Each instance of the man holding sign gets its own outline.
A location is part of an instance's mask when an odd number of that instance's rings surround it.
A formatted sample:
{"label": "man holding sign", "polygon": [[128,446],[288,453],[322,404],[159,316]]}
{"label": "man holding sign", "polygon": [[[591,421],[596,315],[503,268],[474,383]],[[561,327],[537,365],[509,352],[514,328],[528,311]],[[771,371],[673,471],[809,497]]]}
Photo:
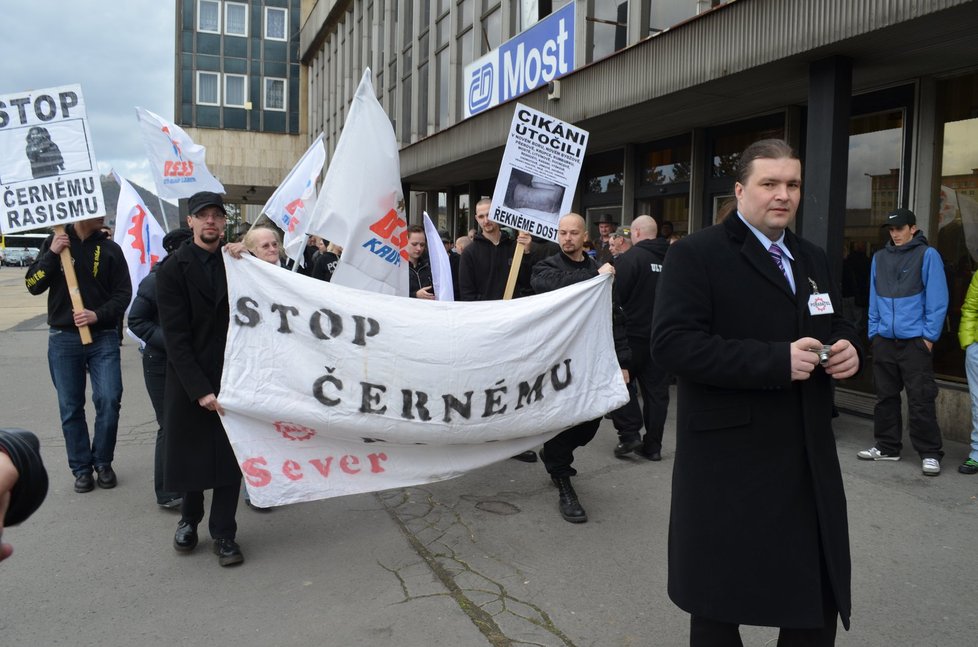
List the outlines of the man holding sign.
{"label": "man holding sign", "polygon": [[[113,488],[117,482],[112,466],[121,403],[122,383],[118,335],[116,331],[130,302],[132,290],[127,263],[120,247],[102,232],[103,219],[99,217],[68,224],[63,230],[50,236],[43,244],[37,258],[28,270],[25,281],[28,291],[36,296],[48,292],[48,323],[50,327],[48,357],[51,375],[57,392],[63,433],[65,438],[69,467],[76,478],[74,489],[81,494],[94,488],[93,469],[98,473],[97,482],[101,488]],[[68,285],[62,273],[60,253],[70,248],[84,309],[73,309]],[[94,435],[90,440],[85,415],[86,372],[91,375],[95,411]],[[79,331],[83,326],[91,327],[93,342],[83,344]]]}

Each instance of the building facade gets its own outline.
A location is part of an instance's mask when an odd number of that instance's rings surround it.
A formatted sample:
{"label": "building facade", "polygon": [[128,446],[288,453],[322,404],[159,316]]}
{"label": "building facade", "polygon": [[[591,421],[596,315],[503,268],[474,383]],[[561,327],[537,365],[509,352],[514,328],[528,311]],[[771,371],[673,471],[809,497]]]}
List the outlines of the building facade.
{"label": "building facade", "polygon": [[308,145],[304,72],[299,60],[299,31],[302,15],[302,0],[176,0],[176,55],[175,122],[186,130],[196,142],[206,146],[209,170],[226,186],[228,202],[240,206],[245,213],[261,207]]}
{"label": "building facade", "polygon": [[[516,101],[510,98],[472,115],[471,63],[521,40],[532,41],[531,29],[561,9],[573,13],[573,69],[519,96],[518,101],[590,131],[590,144],[574,205],[590,222],[607,213],[624,223],[647,213],[683,234],[710,225],[733,196],[732,170],[741,149],[760,137],[784,137],[800,152],[804,165],[804,201],[795,229],[826,249],[845,285],[863,286],[870,256],[886,242],[878,226],[887,211],[896,206],[913,208],[928,239],[943,254],[952,298],[945,334],[935,348],[935,366],[941,380],[940,408],[946,436],[965,440],[970,428],[962,355],[955,337],[961,304],[978,256],[978,205],[973,196],[978,154],[978,3],[972,0],[475,0],[317,0],[302,17],[299,55],[308,77],[308,139],[322,131],[330,154],[340,133],[352,94],[364,68],[371,67],[377,96],[390,117],[401,148],[401,168],[412,221],[425,209],[455,235],[472,227],[471,207],[480,196],[491,195]],[[838,400],[846,409],[872,411],[870,370],[839,389]],[[861,288],[850,289],[844,302],[846,314],[865,332],[866,310]],[[526,68],[527,76],[539,76],[540,69]]]}

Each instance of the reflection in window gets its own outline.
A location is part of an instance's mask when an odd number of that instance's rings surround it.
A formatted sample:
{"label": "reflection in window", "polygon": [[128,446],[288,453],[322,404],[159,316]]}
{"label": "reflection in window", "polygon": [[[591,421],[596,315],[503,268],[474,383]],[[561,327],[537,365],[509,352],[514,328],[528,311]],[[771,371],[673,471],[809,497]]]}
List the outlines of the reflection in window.
{"label": "reflection in window", "polygon": [[242,75],[225,74],[225,105],[233,107],[245,107],[246,87],[247,78]]}
{"label": "reflection in window", "polygon": [[248,7],[244,4],[233,2],[227,2],[225,5],[225,32],[227,35],[240,36],[247,36],[247,15]]}
{"label": "reflection in window", "polygon": [[736,165],[742,152],[753,143],[765,139],[785,137],[783,126],[767,129],[737,132],[718,136],[713,140],[712,163],[714,177],[735,177]]}
{"label": "reflection in window", "polygon": [[197,71],[197,103],[203,105],[219,105],[219,74],[207,72]]}
{"label": "reflection in window", "polygon": [[[848,181],[847,185],[846,226],[879,226],[889,212],[898,207],[901,193],[901,160],[903,144],[903,109],[889,111],[854,117],[850,121]],[[875,235],[869,235],[865,243],[874,244],[878,242]]]}
{"label": "reflection in window", "polygon": [[287,40],[287,32],[286,28],[287,18],[287,9],[271,7],[265,7],[265,23],[264,38],[272,40]]}
{"label": "reflection in window", "polygon": [[955,334],[960,326],[961,307],[978,262],[978,116],[978,73],[946,81],[942,85],[938,101],[946,116],[943,124],[943,146],[939,195],[939,210],[927,228],[928,240],[940,253],[944,261],[949,290],[948,329],[952,334],[944,334],[934,348],[934,371],[941,378],[964,382],[965,357]]}
{"label": "reflection in window", "polygon": [[482,20],[482,26],[484,45],[484,53],[498,48],[502,41],[502,15],[501,11],[498,7],[494,10]]}
{"label": "reflection in window", "polygon": [[661,32],[697,15],[697,3],[684,0],[652,0],[650,11],[650,33],[655,34]]}
{"label": "reflection in window", "polygon": [[446,47],[436,54],[437,82],[436,92],[437,102],[437,118],[436,123],[439,130],[445,128],[449,125],[449,72],[450,70],[449,59],[450,48]]}
{"label": "reflection in window", "polygon": [[688,182],[690,178],[690,164],[691,154],[689,145],[685,144],[671,148],[650,151],[644,156],[641,180],[643,184],[652,184],[656,185],[683,182]]}
{"label": "reflection in window", "polygon": [[264,81],[264,109],[271,110],[284,111],[286,107],[285,100],[285,93],[286,83],[285,79],[267,78]]}
{"label": "reflection in window", "polygon": [[585,185],[585,191],[588,193],[606,193],[616,191],[622,191],[624,172],[615,173],[587,178]]}
{"label": "reflection in window", "polygon": [[620,0],[594,0],[594,14],[590,18],[590,22],[593,28],[593,46],[590,61],[595,61],[605,57],[626,46],[627,30],[627,2]]}
{"label": "reflection in window", "polygon": [[198,20],[197,27],[198,31],[214,33],[220,33],[220,3],[215,0],[198,0]]}

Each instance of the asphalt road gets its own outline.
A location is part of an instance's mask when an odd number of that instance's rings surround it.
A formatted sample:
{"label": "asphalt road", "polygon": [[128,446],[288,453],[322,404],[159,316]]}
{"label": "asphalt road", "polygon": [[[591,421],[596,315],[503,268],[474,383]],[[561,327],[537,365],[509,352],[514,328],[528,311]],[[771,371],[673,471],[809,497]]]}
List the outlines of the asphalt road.
{"label": "asphalt road", "polygon": [[[121,482],[117,488],[76,495],[66,461],[46,359],[45,298],[26,295],[21,269],[0,269],[0,425],[25,427],[39,434],[52,485],[45,505],[26,523],[3,533],[16,552],[0,566],[0,645],[210,646],[379,645],[477,647],[483,645],[618,646],[687,644],[688,617],[670,602],[666,593],[666,552],[674,421],[670,416],[663,462],[616,459],[610,454],[617,438],[606,420],[594,441],[579,453],[575,485],[590,516],[588,524],[568,525],[557,513],[556,494],[541,465],[506,461],[454,480],[416,488],[340,498],[257,513],[240,506],[238,538],[247,560],[240,568],[221,569],[205,541],[189,556],[175,554],[170,544],[178,515],[157,508],[152,491],[152,455],[156,426],[143,383],[138,348],[129,340],[122,350],[125,389],[115,466]],[[835,424],[847,490],[852,543],[854,608],[851,633],[840,631],[838,645],[890,647],[896,645],[972,646],[978,634],[978,478],[959,475],[955,469],[968,452],[963,444],[947,443],[944,475],[925,478],[916,459],[877,465],[856,460],[855,452],[872,444],[871,421],[844,415]],[[745,645],[773,645],[777,630],[744,627]]]}

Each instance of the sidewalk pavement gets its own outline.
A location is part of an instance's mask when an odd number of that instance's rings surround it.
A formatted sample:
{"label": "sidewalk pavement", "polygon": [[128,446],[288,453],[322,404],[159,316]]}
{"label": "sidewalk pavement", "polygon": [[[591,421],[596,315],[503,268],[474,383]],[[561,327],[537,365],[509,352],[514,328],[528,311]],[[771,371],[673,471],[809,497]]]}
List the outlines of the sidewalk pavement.
{"label": "sidewalk pavement", "polygon": [[[139,353],[131,340],[122,349],[125,392],[115,465],[120,486],[77,495],[67,468],[54,393],[47,370],[43,296],[18,301],[13,315],[6,308],[19,284],[3,272],[0,283],[0,425],[29,428],[39,435],[52,486],[45,504],[27,523],[3,533],[16,552],[0,566],[0,645],[97,644],[104,647],[208,644],[213,646],[380,645],[475,647],[483,645],[599,646],[677,646],[688,644],[688,616],[671,603],[666,592],[666,548],[675,417],[668,420],[663,462],[613,458],[616,435],[607,420],[590,446],[578,451],[576,487],[591,521],[575,526],[559,518],[556,493],[541,465],[507,460],[450,481],[425,486],[295,505],[260,514],[239,506],[239,540],[247,560],[241,567],[221,569],[206,540],[191,555],[177,555],[170,546],[178,515],[156,507],[152,489],[152,458],[156,424],[143,383]],[[837,645],[888,647],[895,645],[971,646],[977,642],[978,610],[974,597],[978,580],[978,478],[959,475],[955,467],[967,456],[966,446],[949,442],[941,477],[922,476],[919,461],[907,450],[902,462],[881,464],[856,460],[855,452],[873,444],[870,420],[842,415],[835,426],[848,497],[853,561],[853,629],[839,634]],[[743,628],[745,646],[774,645],[776,629]]]}

